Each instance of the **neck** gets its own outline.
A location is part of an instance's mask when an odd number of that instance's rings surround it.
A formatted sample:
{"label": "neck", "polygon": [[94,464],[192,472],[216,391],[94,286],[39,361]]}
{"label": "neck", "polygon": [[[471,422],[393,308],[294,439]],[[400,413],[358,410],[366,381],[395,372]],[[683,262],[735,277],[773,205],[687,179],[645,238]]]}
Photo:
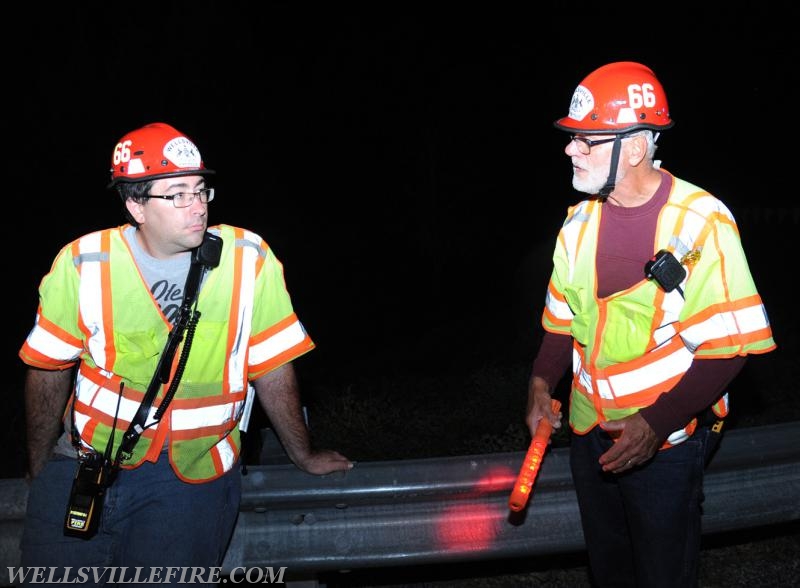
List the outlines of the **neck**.
{"label": "neck", "polygon": [[165,248],[160,241],[149,236],[140,226],[135,232],[134,236],[143,252],[153,258],[163,260],[181,257],[189,254],[189,250],[177,250],[173,251]]}
{"label": "neck", "polygon": [[651,199],[660,185],[661,181],[661,175],[659,171],[655,169],[651,169],[646,173],[639,176],[629,173],[622,182],[618,183],[613,191],[607,196],[607,200],[613,205],[624,207],[637,207],[643,205]]}

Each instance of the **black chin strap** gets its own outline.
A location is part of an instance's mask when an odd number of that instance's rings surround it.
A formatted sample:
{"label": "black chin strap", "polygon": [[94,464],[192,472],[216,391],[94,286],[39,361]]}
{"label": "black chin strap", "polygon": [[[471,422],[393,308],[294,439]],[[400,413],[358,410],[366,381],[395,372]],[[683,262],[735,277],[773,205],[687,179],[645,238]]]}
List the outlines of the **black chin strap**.
{"label": "black chin strap", "polygon": [[621,150],[621,142],[624,135],[617,134],[613,143],[612,152],[610,163],[609,175],[604,186],[599,190],[598,194],[603,197],[608,197],[610,193],[614,190],[616,182],[616,172],[618,165],[619,158]]}

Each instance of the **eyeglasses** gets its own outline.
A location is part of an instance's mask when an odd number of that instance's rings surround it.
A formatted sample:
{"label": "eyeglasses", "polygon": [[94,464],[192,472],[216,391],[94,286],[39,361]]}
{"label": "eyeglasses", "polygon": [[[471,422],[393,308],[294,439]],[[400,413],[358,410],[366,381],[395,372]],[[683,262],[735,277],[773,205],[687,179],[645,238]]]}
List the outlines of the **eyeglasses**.
{"label": "eyeglasses", "polygon": [[147,195],[148,198],[157,198],[167,200],[171,200],[175,208],[185,208],[191,206],[195,200],[195,197],[199,199],[201,203],[206,204],[214,199],[214,188],[207,188],[194,192],[180,192],[170,195]]}
{"label": "eyeglasses", "polygon": [[571,140],[576,146],[579,152],[584,155],[590,155],[592,147],[614,141],[617,137],[613,137],[604,139],[592,140],[582,136],[572,135]]}

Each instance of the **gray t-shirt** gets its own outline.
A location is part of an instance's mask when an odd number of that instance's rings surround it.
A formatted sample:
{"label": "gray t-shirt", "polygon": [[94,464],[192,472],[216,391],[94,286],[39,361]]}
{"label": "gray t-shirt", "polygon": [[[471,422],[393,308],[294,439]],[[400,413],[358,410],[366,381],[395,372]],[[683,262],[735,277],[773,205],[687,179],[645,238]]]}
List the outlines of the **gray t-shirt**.
{"label": "gray t-shirt", "polygon": [[137,229],[131,226],[125,230],[124,235],[131,248],[135,261],[147,284],[148,288],[166,317],[174,324],[183,298],[183,290],[190,267],[191,261],[191,253],[189,252],[175,258],[165,260],[152,257],[141,248],[135,235]]}

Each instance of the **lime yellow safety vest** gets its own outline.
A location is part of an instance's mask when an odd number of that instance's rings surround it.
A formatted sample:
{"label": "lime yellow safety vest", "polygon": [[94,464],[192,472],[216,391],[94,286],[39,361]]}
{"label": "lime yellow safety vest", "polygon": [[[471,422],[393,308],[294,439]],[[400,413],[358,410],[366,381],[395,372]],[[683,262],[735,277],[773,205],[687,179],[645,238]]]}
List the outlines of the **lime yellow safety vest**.
{"label": "lime yellow safety vest", "polygon": [[[593,198],[571,207],[559,234],[554,254],[554,267],[548,287],[542,325],[548,331],[573,336],[573,375],[569,412],[571,429],[583,435],[601,421],[621,419],[654,402],[659,395],[672,389],[686,372],[695,358],[721,358],[768,352],[776,347],[764,306],[753,282],[734,218],[726,206],[706,191],[673,176],[673,186],[667,202],[659,215],[653,253],[666,248],[680,260],[688,273],[679,288],[666,293],[656,282],[645,278],[643,266],[642,280],[627,289],[602,299],[597,297],[596,252],[603,203]],[[665,447],[684,441],[697,425],[696,419],[668,437]],[[719,416],[727,415],[727,396],[715,408]]]}
{"label": "lime yellow safety vest", "polygon": [[[169,460],[178,477],[187,482],[204,482],[218,477],[234,466],[240,451],[239,419],[243,413],[249,382],[311,350],[315,346],[295,314],[284,281],[282,265],[259,235],[234,226],[220,225],[209,229],[224,240],[220,264],[208,273],[197,298],[197,310],[201,313],[183,375],[176,393],[165,414],[156,425],[146,427],[125,467],[132,469],[146,460],[156,461],[168,437]],[[62,248],[40,285],[40,303],[35,324],[18,354],[26,364],[46,369],[66,369],[80,362],[71,403],[81,443],[103,453],[114,426],[114,453],[145,395],[172,326],[161,311],[140,274],[124,236],[127,225],[87,234]],[[148,417],[147,425],[155,423],[152,419],[170,383],[162,386]],[[172,368],[173,375],[182,351],[178,348]]]}

